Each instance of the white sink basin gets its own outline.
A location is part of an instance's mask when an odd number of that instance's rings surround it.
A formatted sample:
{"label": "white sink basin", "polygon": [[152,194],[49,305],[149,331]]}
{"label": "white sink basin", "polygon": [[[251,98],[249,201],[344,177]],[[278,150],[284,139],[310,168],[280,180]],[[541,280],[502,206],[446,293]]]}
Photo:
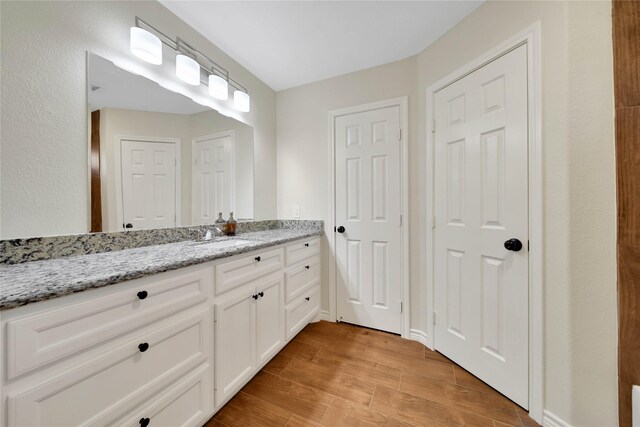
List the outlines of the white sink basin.
{"label": "white sink basin", "polygon": [[229,239],[227,240],[212,240],[206,241],[194,242],[194,244],[200,245],[204,245],[209,248],[218,249],[222,249],[226,248],[239,246],[251,243],[253,242],[251,241],[239,239]]}

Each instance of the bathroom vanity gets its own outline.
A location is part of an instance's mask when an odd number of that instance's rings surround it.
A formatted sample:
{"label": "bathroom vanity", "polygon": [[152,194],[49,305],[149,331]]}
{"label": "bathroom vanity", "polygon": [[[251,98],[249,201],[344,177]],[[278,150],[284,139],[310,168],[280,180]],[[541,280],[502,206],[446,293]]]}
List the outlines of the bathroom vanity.
{"label": "bathroom vanity", "polygon": [[320,229],[258,231],[239,236],[237,244],[233,240],[208,242],[187,241],[57,259],[2,266],[0,274],[4,289],[0,303],[2,322],[1,384],[2,388],[1,422],[2,426],[81,425],[201,425],[220,408],[302,329],[318,316],[320,308]]}

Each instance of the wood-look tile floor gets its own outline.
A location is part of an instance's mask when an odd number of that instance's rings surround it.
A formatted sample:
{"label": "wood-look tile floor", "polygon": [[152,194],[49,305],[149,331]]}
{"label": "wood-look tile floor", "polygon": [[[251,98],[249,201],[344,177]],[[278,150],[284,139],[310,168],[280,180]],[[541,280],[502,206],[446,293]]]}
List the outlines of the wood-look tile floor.
{"label": "wood-look tile floor", "polygon": [[450,426],[529,427],[538,425],[524,410],[440,354],[427,349],[419,343],[403,339],[395,335],[341,323],[333,323],[321,321],[307,326],[230,401],[207,423],[205,427],[268,426]]}

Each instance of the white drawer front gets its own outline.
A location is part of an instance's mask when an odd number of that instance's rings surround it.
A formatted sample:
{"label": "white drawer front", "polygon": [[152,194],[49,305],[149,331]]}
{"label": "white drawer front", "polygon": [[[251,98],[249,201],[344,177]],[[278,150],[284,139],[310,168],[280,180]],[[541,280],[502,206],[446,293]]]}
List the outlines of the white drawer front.
{"label": "white drawer front", "polygon": [[121,291],[61,308],[7,322],[7,377],[10,379],[142,326],[205,301],[211,292],[213,276],[213,266],[201,267],[165,273],[124,283],[126,290]]}
{"label": "white drawer front", "polygon": [[297,301],[291,304],[286,310],[286,324],[287,340],[292,338],[302,329],[316,316],[320,309],[320,288],[317,286],[304,293],[302,297]]}
{"label": "white drawer front", "polygon": [[305,259],[320,253],[320,238],[314,237],[286,246],[286,265],[291,266]]}
{"label": "white drawer front", "polygon": [[[67,426],[91,424],[102,424],[113,414],[121,414],[139,405],[152,394],[157,393],[208,359],[211,351],[212,321],[211,308],[204,308],[166,321],[156,327],[149,327],[132,336],[130,340],[122,340],[115,349],[94,360],[80,365],[72,371],[41,384],[25,392],[9,395],[7,401],[9,425],[24,426]],[[143,353],[138,346],[144,342],[149,345]]]}
{"label": "white drawer front", "polygon": [[141,420],[148,419],[148,426],[177,427],[196,426],[202,424],[213,410],[212,387],[212,368],[208,363],[197,368],[185,378],[180,380],[162,393],[150,399],[148,404],[144,404],[139,408],[114,422],[108,424],[114,427],[121,426],[140,427]]}
{"label": "white drawer front", "polygon": [[320,282],[320,256],[314,256],[314,257],[307,259],[302,263],[289,269],[286,273],[285,283],[286,293],[286,302],[288,303],[294,300],[307,290]]}
{"label": "white drawer front", "polygon": [[284,262],[284,257],[283,248],[278,249],[253,253],[245,257],[239,258],[232,261],[222,263],[216,266],[216,279],[215,283],[216,295],[222,294],[270,273],[282,269]]}

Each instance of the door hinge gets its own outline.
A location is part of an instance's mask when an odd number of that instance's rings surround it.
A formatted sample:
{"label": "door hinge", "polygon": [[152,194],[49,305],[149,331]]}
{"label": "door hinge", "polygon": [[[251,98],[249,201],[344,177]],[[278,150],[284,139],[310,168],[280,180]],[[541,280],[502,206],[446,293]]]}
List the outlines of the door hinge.
{"label": "door hinge", "polygon": [[401,300],[400,305],[400,313],[403,313],[403,303]]}
{"label": "door hinge", "polygon": [[436,312],[433,312],[433,317],[432,321],[434,326],[436,325]]}
{"label": "door hinge", "polygon": [[403,225],[403,215],[400,215],[400,220],[399,222],[401,228]]}
{"label": "door hinge", "polygon": [[435,229],[436,227],[436,218],[434,215],[432,218],[432,229]]}
{"label": "door hinge", "polygon": [[436,121],[434,118],[432,121],[432,133],[435,133],[436,131]]}
{"label": "door hinge", "polygon": [[527,244],[527,250],[530,251],[530,242],[528,239]]}

